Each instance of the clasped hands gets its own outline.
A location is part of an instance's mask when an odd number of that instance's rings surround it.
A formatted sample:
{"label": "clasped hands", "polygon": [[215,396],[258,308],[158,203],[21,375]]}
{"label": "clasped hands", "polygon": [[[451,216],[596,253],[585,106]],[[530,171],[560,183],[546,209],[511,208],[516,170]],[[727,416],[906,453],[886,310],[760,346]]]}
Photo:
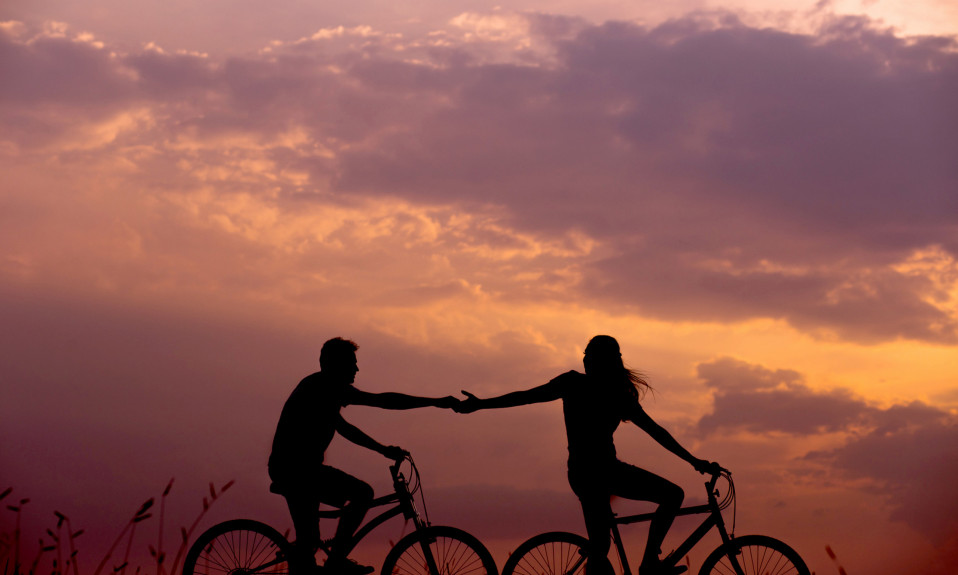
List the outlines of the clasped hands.
{"label": "clasped hands", "polygon": [[471,413],[479,409],[481,400],[473,394],[463,390],[462,394],[466,396],[466,400],[461,400],[454,396],[448,396],[440,398],[437,402],[436,406],[441,408],[454,410],[457,413]]}

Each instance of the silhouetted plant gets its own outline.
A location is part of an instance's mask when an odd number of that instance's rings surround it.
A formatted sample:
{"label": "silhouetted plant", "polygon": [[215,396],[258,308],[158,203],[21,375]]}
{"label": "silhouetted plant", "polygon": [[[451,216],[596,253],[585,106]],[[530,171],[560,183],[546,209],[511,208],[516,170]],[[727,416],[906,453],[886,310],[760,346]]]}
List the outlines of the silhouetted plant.
{"label": "silhouetted plant", "polygon": [[129,537],[126,552],[123,563],[113,569],[114,573],[123,571],[128,563],[129,554],[136,528],[136,525],[153,516],[148,512],[155,500],[152,498],[143,503],[131,519],[127,523],[124,528],[109,549],[93,574],[98,575],[112,556],[113,552],[126,535],[129,533]]}
{"label": "silhouetted plant", "polygon": [[[18,504],[14,505],[7,505],[7,509],[16,514],[14,531],[12,537],[13,540],[11,545],[13,549],[13,575],[20,575],[20,564],[21,538],[21,518],[23,507],[31,501],[27,498],[20,500]],[[9,487],[0,494],[0,501],[12,493],[13,487]],[[4,574],[9,573],[9,558],[5,565]],[[43,547],[41,539],[41,549]]]}
{"label": "silhouetted plant", "polygon": [[[3,566],[2,575],[39,575],[39,568],[43,559],[50,553],[54,553],[50,575],[80,575],[78,556],[75,540],[85,533],[83,529],[73,530],[69,517],[59,511],[54,511],[55,527],[46,529],[45,534],[53,543],[48,543],[43,537],[39,538],[37,553],[26,572],[21,561],[21,514],[29,499],[21,499],[18,504],[7,505],[7,510],[15,513],[14,529],[12,533],[0,533],[0,562]],[[170,479],[162,493],[159,506],[159,522],[156,546],[147,545],[156,567],[155,575],[164,575],[175,572],[181,558],[187,550],[191,535],[214,502],[233,485],[235,481],[229,481],[217,491],[213,483],[209,484],[210,496],[203,496],[202,509],[189,528],[181,527],[181,540],[170,571],[166,570],[166,553],[163,547],[164,541],[165,501],[172,488],[174,479]],[[92,574],[101,575],[120,544],[125,542],[124,554],[121,561],[110,570],[113,575],[124,575],[130,566],[130,556],[134,546],[134,539],[139,524],[153,517],[154,498],[150,498],[140,506],[118,535]],[[0,493],[0,500],[6,499],[14,490],[10,486]],[[143,566],[135,566],[134,575],[140,575]]]}
{"label": "silhouetted plant", "polygon": [[[9,572],[10,554],[9,556],[10,550],[13,546],[10,535],[6,533],[2,533],[0,536],[0,556],[4,561],[4,572],[5,574]],[[9,487],[0,492],[0,502],[12,493],[12,487]]]}
{"label": "silhouetted plant", "polygon": [[825,549],[827,554],[832,560],[838,568],[839,575],[848,575],[843,567],[839,562],[835,553],[830,546],[826,545]]}
{"label": "silhouetted plant", "polygon": [[202,518],[209,509],[210,505],[217,500],[218,497],[224,493],[234,484],[235,480],[231,480],[220,488],[219,494],[216,491],[214,485],[211,481],[209,487],[211,499],[203,498],[203,506],[202,510],[188,529],[181,527],[181,542],[171,568],[171,573],[175,574],[180,561],[183,556],[187,551],[190,538],[193,532],[198,525]]}

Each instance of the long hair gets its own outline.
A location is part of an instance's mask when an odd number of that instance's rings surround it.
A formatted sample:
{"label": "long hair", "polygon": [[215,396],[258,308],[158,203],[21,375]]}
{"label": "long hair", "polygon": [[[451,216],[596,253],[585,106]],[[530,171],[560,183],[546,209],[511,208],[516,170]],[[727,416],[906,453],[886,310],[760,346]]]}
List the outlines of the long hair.
{"label": "long hair", "polygon": [[647,377],[643,372],[633,369],[623,365],[623,368],[626,373],[631,388],[634,393],[637,400],[644,398],[645,394],[650,391],[654,391],[652,387],[648,382]]}
{"label": "long hair", "polygon": [[597,335],[591,339],[585,350],[586,354],[590,356],[600,363],[602,372],[611,376],[611,381],[618,385],[629,400],[638,402],[652,388],[645,375],[641,371],[629,368],[623,362],[618,342],[613,337],[606,335]]}

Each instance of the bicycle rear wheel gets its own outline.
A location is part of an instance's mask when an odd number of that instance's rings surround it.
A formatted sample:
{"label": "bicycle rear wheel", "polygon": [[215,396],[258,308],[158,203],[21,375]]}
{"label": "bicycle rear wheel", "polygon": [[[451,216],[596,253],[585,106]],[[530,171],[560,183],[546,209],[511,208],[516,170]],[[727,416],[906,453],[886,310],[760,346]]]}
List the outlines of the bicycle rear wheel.
{"label": "bicycle rear wheel", "polygon": [[291,546],[284,536],[273,528],[263,523],[247,519],[237,519],[228,521],[215,525],[200,535],[188,551],[183,568],[183,575],[289,575],[288,557],[290,556]]}
{"label": "bicycle rear wheel", "polygon": [[585,568],[585,558],[584,551],[588,542],[584,537],[569,532],[549,532],[535,536],[521,544],[510,556],[503,568],[502,575],[583,575]]}
{"label": "bicycle rear wheel", "polygon": [[435,526],[418,530],[401,539],[389,552],[382,567],[382,575],[497,575],[496,565],[491,555],[478,539],[466,532],[453,527]]}
{"label": "bicycle rear wheel", "polygon": [[809,575],[809,569],[798,553],[781,541],[770,537],[759,535],[749,535],[736,538],[714,550],[705,560],[698,575]]}

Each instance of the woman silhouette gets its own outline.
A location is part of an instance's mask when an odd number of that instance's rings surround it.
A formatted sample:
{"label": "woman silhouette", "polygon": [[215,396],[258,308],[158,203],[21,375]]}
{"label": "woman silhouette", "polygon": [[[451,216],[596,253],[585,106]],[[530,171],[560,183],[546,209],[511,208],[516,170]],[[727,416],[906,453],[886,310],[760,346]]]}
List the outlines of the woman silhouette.
{"label": "woman silhouette", "polygon": [[584,352],[585,374],[569,371],[538,387],[483,400],[463,390],[467,398],[454,409],[463,414],[482,409],[503,408],[562,399],[569,454],[568,477],[571,488],[580,500],[589,540],[589,560],[585,568],[588,575],[607,575],[614,572],[607,557],[610,545],[611,496],[657,503],[658,507],[649,529],[648,541],[639,570],[639,575],[674,575],[687,569],[683,565],[670,570],[664,569],[659,559],[661,545],[683,501],[684,493],[680,487],[653,473],[618,460],[612,436],[621,421],[632,422],[668,450],[689,463],[702,474],[719,468],[717,464],[696,458],[648,415],[639,403],[640,392],[650,388],[642,375],[624,365],[617,340],[609,336],[599,335],[591,339]]}

